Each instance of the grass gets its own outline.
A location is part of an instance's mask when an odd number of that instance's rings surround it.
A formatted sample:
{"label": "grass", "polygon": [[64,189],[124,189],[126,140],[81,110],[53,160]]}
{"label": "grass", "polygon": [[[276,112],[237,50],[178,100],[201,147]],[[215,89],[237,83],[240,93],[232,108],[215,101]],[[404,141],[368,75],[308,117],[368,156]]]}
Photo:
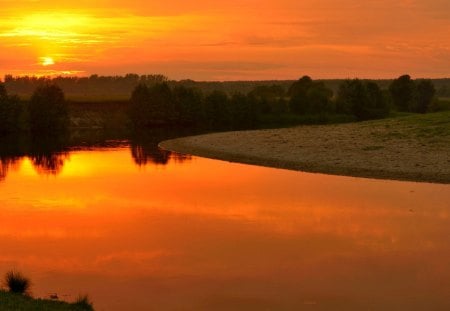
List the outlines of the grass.
{"label": "grass", "polygon": [[4,284],[8,291],[0,290],[0,311],[58,311],[93,311],[93,305],[87,295],[79,296],[75,302],[71,303],[61,301],[46,299],[38,299],[32,298],[29,292],[31,284],[30,280],[19,272],[11,271],[5,275]]}
{"label": "grass", "polygon": [[285,113],[281,114],[264,114],[260,116],[260,123],[257,128],[276,128],[293,126],[298,125],[330,124],[334,124],[354,122],[355,118],[351,115],[337,114],[298,115],[290,113]]}
{"label": "grass", "polygon": [[5,279],[5,284],[9,291],[16,294],[24,294],[28,293],[31,285],[31,281],[20,273],[15,271],[10,271],[6,274]]}
{"label": "grass", "polygon": [[434,142],[446,140],[450,134],[450,111],[443,111],[441,112],[409,115],[405,117],[397,117],[397,118],[375,121],[369,126],[376,126],[383,123],[386,128],[390,128],[392,130],[379,133],[380,138],[390,138],[394,137],[405,138],[411,138],[426,141],[433,140]]}
{"label": "grass", "polygon": [[29,296],[8,292],[0,290],[0,310],[5,311],[90,311],[94,310],[88,299],[72,303],[65,302],[45,299],[35,299]]}

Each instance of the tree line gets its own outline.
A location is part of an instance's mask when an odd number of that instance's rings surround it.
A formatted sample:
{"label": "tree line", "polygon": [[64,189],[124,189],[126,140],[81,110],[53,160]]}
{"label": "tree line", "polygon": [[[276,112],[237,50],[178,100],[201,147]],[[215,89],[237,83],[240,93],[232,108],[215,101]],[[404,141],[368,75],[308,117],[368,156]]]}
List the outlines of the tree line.
{"label": "tree line", "polygon": [[[424,113],[430,110],[435,99],[436,91],[431,80],[413,80],[409,75],[405,75],[393,80],[388,89],[382,90],[375,81],[354,79],[342,81],[334,93],[323,81],[315,81],[306,75],[286,88],[280,85],[257,85],[248,93],[236,92],[230,95],[222,90],[204,92],[195,86],[171,85],[164,77],[150,76],[144,79],[139,78],[141,82],[134,88],[128,106],[128,116],[134,129],[172,125],[191,127],[201,127],[209,129],[243,129],[267,126],[267,120],[279,121],[277,125],[284,125],[285,120],[294,120],[294,123],[301,123],[309,117],[313,123],[325,122],[344,115],[349,120],[366,120],[386,117],[392,109],[407,112]],[[54,83],[48,82],[36,87],[29,101],[22,101],[16,96],[8,95],[4,84],[0,84],[0,133],[20,131],[29,131],[35,133],[46,133],[66,131],[69,124],[69,111],[63,90]]]}
{"label": "tree line", "polygon": [[[195,81],[187,79],[186,80],[174,81],[161,74],[139,75],[130,73],[122,76],[109,76],[93,75],[85,77],[68,76],[50,77],[19,76],[5,75],[4,80],[5,85],[9,93],[17,94],[23,98],[29,98],[36,88],[49,83],[58,85],[64,92],[67,97],[74,100],[126,100],[136,86],[142,83],[146,84],[166,82],[172,87],[178,86],[193,87],[200,89],[205,93],[209,93],[215,90],[224,91],[230,96],[235,93],[240,93],[247,94],[255,88],[261,86],[265,86],[273,84],[288,90],[290,86],[295,81],[291,80],[275,81]],[[440,97],[445,97],[450,98],[450,79],[433,79],[432,81],[436,89],[436,94]],[[342,80],[331,79],[319,80],[336,93]],[[393,80],[374,80],[382,89],[387,89]]]}
{"label": "tree line", "polygon": [[166,82],[150,84],[141,83],[134,89],[130,101],[129,114],[133,125],[138,128],[165,125],[199,125],[214,129],[236,129],[251,128],[263,125],[264,121],[269,116],[283,118],[287,115],[296,116],[315,116],[317,120],[325,120],[329,116],[345,115],[359,121],[386,117],[392,109],[408,112],[424,113],[429,110],[435,98],[436,91],[433,84],[430,80],[412,80],[410,76],[404,75],[393,81],[387,90],[383,90],[373,81],[356,79],[343,81],[339,86],[336,94],[321,81],[315,81],[307,76],[301,78],[286,89],[278,85],[269,85],[257,86],[247,94],[237,93],[230,95],[223,91],[218,90],[205,94],[199,89],[194,87],[178,86],[172,87]]}
{"label": "tree line", "polygon": [[42,133],[53,134],[56,132],[63,132],[68,129],[69,121],[69,115],[68,106],[63,91],[57,86],[53,84],[46,84],[37,88],[28,102],[22,101],[15,95],[9,96],[4,85],[0,83],[0,134],[7,134],[17,132],[29,131],[33,133]]}

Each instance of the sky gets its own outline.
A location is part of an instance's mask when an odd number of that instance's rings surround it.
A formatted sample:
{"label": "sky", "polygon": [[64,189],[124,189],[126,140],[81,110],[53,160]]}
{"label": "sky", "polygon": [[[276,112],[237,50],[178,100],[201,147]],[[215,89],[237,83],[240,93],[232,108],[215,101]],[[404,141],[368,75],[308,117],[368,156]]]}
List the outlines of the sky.
{"label": "sky", "polygon": [[296,79],[306,74],[314,78],[394,78],[406,73],[416,78],[450,77],[450,0],[257,0],[230,0],[226,1],[208,0],[187,1],[177,0],[153,1],[57,0],[0,0],[0,77],[6,74],[19,75],[122,75],[127,73],[150,74],[163,74],[172,79],[217,80],[257,80]]}

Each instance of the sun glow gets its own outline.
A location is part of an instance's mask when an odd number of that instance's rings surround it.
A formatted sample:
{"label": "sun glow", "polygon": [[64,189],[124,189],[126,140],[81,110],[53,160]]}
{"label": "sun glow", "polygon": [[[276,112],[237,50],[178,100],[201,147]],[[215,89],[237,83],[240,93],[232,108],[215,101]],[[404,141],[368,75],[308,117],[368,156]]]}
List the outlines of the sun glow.
{"label": "sun glow", "polygon": [[54,65],[55,63],[52,57],[41,57],[40,59],[41,63],[43,66],[47,66]]}

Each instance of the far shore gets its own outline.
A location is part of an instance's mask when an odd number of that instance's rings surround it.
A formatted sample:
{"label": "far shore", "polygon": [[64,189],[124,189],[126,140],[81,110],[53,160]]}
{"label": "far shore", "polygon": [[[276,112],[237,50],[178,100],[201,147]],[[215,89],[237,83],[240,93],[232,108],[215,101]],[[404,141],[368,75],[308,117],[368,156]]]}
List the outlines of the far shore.
{"label": "far shore", "polygon": [[424,115],[418,115],[357,123],[333,125],[299,126],[290,128],[262,130],[227,132],[187,137],[165,141],[159,144],[161,148],[177,152],[210,158],[257,165],[302,171],[370,178],[441,183],[450,184],[450,112],[443,112]]}

